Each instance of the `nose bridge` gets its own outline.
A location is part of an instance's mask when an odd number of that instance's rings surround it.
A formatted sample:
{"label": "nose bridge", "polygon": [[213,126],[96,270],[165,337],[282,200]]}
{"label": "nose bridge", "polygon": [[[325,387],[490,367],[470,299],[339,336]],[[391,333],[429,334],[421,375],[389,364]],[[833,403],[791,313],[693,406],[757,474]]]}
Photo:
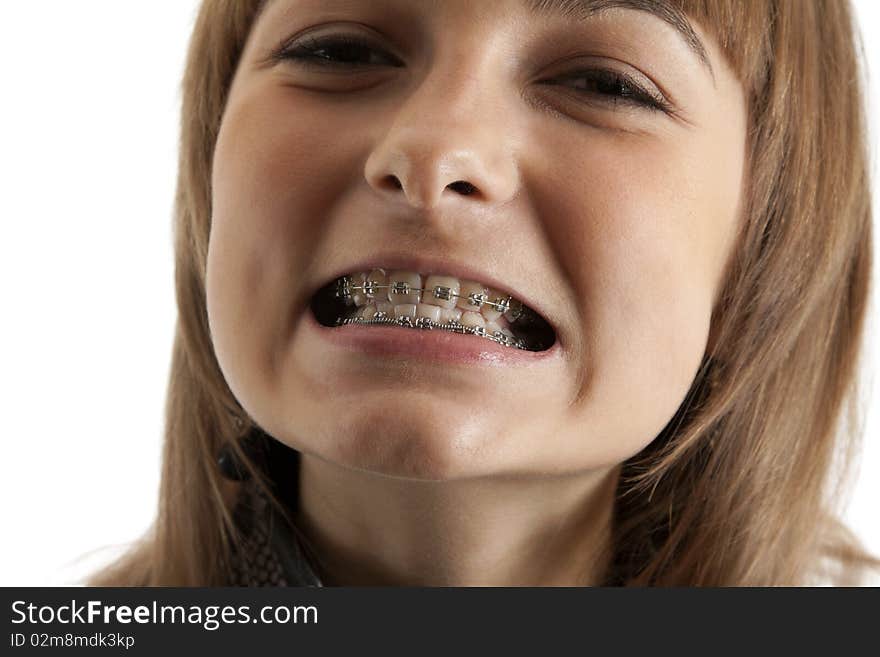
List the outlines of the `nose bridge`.
{"label": "nose bridge", "polygon": [[471,195],[486,202],[503,203],[515,195],[519,182],[509,138],[505,136],[505,123],[499,109],[497,85],[488,82],[480,71],[486,71],[488,62],[475,64],[472,58],[468,69],[462,70],[462,58],[450,57],[452,61],[434,68],[405,96],[390,120],[389,128],[375,144],[366,164],[365,173],[368,183],[382,193],[404,196],[411,205],[423,209],[435,207],[447,195]]}

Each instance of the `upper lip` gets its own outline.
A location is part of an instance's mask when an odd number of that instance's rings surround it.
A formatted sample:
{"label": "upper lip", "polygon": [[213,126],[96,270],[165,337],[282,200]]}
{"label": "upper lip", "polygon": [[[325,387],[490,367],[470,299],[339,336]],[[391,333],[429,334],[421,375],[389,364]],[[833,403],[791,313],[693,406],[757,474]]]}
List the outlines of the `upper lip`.
{"label": "upper lip", "polygon": [[349,264],[335,272],[332,276],[321,283],[321,287],[345,275],[382,268],[389,272],[393,270],[405,270],[427,275],[445,275],[455,277],[461,280],[471,280],[510,296],[518,300],[539,314],[552,326],[558,337],[559,332],[555,320],[543,305],[544,301],[537,298],[527,285],[511,287],[517,277],[513,275],[503,280],[468,262],[453,259],[391,252],[377,254]]}

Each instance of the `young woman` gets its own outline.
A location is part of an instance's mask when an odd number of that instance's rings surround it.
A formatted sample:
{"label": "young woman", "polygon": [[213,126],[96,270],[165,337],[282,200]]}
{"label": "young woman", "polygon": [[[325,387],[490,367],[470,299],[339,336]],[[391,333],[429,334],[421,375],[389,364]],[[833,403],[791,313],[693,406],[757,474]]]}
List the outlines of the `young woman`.
{"label": "young woman", "polygon": [[178,326],[170,381],[160,509],[154,527],[128,555],[96,576],[92,583],[122,585],[771,585],[853,582],[877,565],[837,519],[836,496],[859,436],[857,372],[871,263],[871,228],[863,113],[851,13],[845,2],[514,0],[417,3],[404,0],[205,0],[197,19],[185,75],[176,232]]}

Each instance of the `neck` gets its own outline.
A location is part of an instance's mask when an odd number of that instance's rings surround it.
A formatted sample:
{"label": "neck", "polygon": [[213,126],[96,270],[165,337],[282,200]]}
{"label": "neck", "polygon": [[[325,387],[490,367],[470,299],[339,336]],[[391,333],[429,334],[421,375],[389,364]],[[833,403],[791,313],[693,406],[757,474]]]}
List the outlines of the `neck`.
{"label": "neck", "polygon": [[620,466],[565,477],[495,478],[432,482],[392,478],[344,468],[312,456],[301,454],[298,523],[320,558],[320,574],[325,585],[414,586],[585,586],[601,584],[609,562],[612,510]]}

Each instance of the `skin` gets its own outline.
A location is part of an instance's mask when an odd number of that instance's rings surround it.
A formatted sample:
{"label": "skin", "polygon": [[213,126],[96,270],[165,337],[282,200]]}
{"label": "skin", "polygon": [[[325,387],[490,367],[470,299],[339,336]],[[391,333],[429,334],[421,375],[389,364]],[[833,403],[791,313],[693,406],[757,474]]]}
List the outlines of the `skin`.
{"label": "skin", "polygon": [[[671,26],[644,10],[614,9],[581,22],[554,16],[535,16],[519,1],[417,3],[390,1],[273,0],[254,25],[231,89],[214,157],[212,222],[207,273],[208,314],[215,351],[230,388],[255,421],[278,439],[302,452],[299,522],[322,556],[321,574],[326,584],[503,585],[574,585],[598,583],[607,564],[612,506],[621,463],[651,443],[685,398],[711,337],[710,319],[738,228],[745,175],[746,104],[742,87],[726,64],[714,39],[694,23],[712,66],[711,73]],[[347,351],[324,340],[307,320],[310,295],[350,263],[389,249],[467,261],[531,298],[539,298],[558,331],[560,350],[537,363],[519,366],[455,365]],[[359,35],[378,51],[376,64],[323,70],[269,57],[285,40],[311,27],[313,36]],[[600,67],[625,73],[671,100],[673,113],[613,101],[606,88],[578,91],[569,73]],[[477,188],[467,196],[448,184],[463,180]]]}

